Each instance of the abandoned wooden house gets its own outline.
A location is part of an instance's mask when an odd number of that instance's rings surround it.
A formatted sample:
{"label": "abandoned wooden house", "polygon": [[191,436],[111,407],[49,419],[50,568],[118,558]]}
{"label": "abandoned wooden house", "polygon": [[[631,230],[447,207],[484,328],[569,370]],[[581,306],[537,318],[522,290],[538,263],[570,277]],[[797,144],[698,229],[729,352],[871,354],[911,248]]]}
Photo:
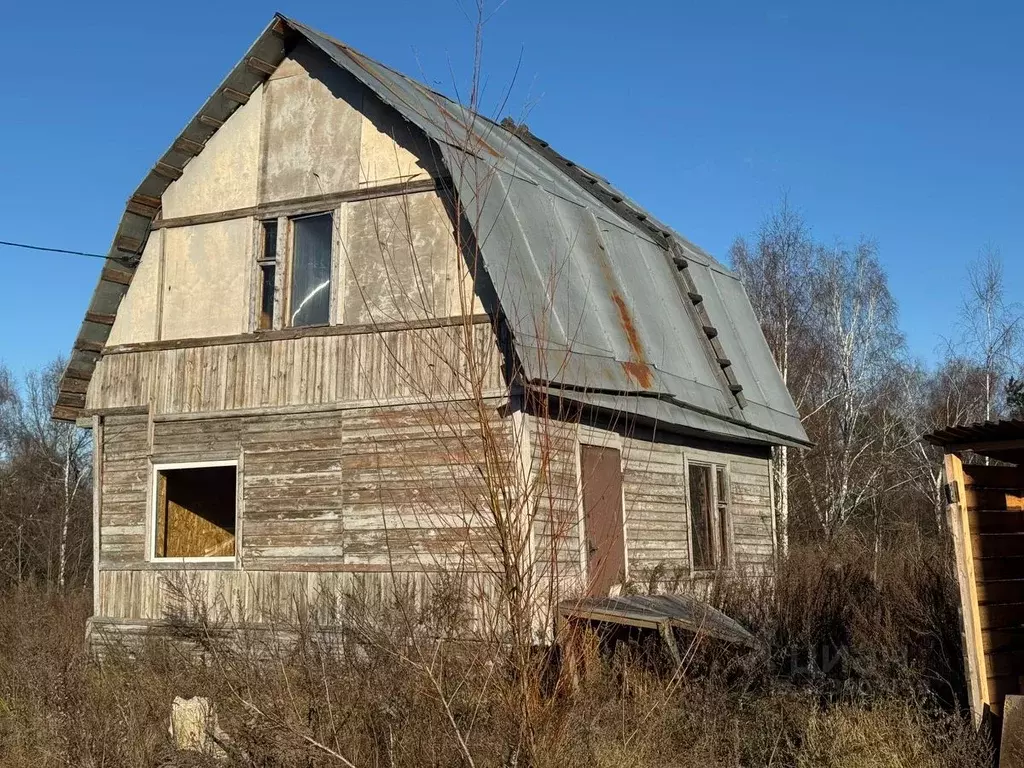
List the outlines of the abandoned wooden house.
{"label": "abandoned wooden house", "polygon": [[[1000,717],[1006,696],[1024,694],[1024,421],[1004,421],[952,426],[925,436],[925,440],[943,448],[948,520],[953,539],[960,599],[966,675],[971,709],[977,724],[989,713]],[[975,460],[965,464],[965,456]]]}
{"label": "abandoned wooden house", "polygon": [[457,572],[487,601],[502,570],[500,536],[521,537],[514,554],[535,578],[564,595],[602,595],[657,568],[681,578],[756,568],[774,556],[775,532],[769,473],[773,445],[805,446],[807,438],[738,278],[708,255],[644,212],[602,178],[565,159],[521,125],[493,122],[293,19],[277,15],[131,196],[67,366],[54,416],[92,428],[95,445],[95,606],[90,633],[158,628],[172,610],[170,582],[185,572],[211,602],[257,623],[300,610],[323,594],[356,590],[381,595],[398,582],[427,596],[435,574]]}

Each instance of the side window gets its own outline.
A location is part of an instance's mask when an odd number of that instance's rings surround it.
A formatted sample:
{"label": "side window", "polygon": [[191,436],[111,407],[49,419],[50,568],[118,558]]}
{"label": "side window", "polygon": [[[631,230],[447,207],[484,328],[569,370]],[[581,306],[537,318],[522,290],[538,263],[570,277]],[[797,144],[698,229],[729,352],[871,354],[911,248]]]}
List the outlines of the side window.
{"label": "side window", "polygon": [[275,293],[277,262],[277,246],[278,224],[277,220],[262,221],[261,244],[260,257],[258,261],[259,271],[259,280],[258,284],[259,296],[258,314],[256,326],[260,331],[273,328],[275,313]]}
{"label": "side window", "polygon": [[289,313],[289,326],[304,326],[328,324],[330,315],[333,215],[327,213],[292,219],[293,240],[292,247]]}
{"label": "side window", "polygon": [[730,565],[730,530],[728,518],[728,479],[725,467],[690,463],[688,471],[688,486],[691,538],[692,566],[694,570],[709,570]]}
{"label": "side window", "polygon": [[235,554],[237,466],[234,462],[210,464],[158,465],[154,466],[155,478],[155,509],[153,558],[216,559],[233,559]]}

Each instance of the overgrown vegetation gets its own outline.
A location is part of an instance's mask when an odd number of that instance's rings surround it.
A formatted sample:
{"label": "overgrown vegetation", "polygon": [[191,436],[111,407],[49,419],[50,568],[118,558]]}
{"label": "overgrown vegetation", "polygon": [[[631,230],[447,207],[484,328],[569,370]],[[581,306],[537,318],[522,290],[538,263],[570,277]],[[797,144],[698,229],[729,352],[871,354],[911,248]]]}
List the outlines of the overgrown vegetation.
{"label": "overgrown vegetation", "polygon": [[[804,452],[780,449],[775,458],[776,516],[782,555],[765,574],[711,584],[711,601],[755,631],[762,646],[743,651],[685,637],[682,665],[667,659],[656,639],[640,635],[612,646],[591,634],[562,635],[555,650],[535,646],[531,612],[546,594],[528,545],[536,517],[552,450],[542,450],[534,488],[507,459],[507,442],[489,431],[483,372],[467,321],[463,350],[470,372],[459,384],[481,430],[485,495],[477,510],[497,529],[495,562],[506,625],[499,631],[472,632],[460,588],[444,588],[457,574],[438,568],[432,605],[415,604],[399,591],[369,605],[354,594],[326,596],[345,618],[296,611],[302,620],[258,627],[208,615],[202,598],[181,584],[173,639],[150,638],[139,647],[109,647],[101,664],[89,655],[83,642],[90,603],[91,526],[88,436],[73,426],[49,422],[59,362],[18,385],[0,368],[0,763],[14,767],[200,765],[208,758],[173,751],[166,731],[174,697],[208,696],[219,713],[229,764],[244,766],[701,766],[965,767],[991,764],[989,734],[976,732],[966,714],[957,597],[943,525],[938,456],[918,440],[924,431],[953,422],[995,417],[1024,408],[1019,379],[1021,311],[1005,299],[998,258],[991,251],[972,267],[958,337],[933,371],[909,358],[899,326],[897,309],[874,243],[823,245],[792,207],[782,205],[749,241],[737,241],[732,256],[815,447]],[[692,589],[689,571],[676,564],[632,577],[638,590]],[[457,245],[475,276],[479,249],[471,238]],[[539,443],[557,441],[557,419],[543,419]],[[477,57],[468,106],[477,114],[480,82]],[[428,352],[458,369],[445,341]],[[476,222],[476,214],[458,208],[454,219]],[[375,228],[391,226],[382,209]],[[463,316],[471,310],[460,290]]]}
{"label": "overgrown vegetation", "polygon": [[[205,758],[172,752],[166,730],[174,696],[208,695],[217,707],[231,765],[256,766],[702,766],[980,766],[991,761],[989,741],[961,713],[963,690],[954,585],[945,554],[934,543],[908,535],[899,548],[876,553],[856,537],[821,547],[797,546],[772,580],[720,586],[712,597],[755,629],[765,648],[743,652],[691,637],[682,666],[674,666],[653,642],[641,637],[602,648],[591,635],[572,639],[583,663],[571,667],[538,650],[528,681],[515,679],[522,669],[504,646],[455,639],[462,614],[454,601],[437,605],[431,619],[397,599],[373,611],[347,595],[351,623],[344,639],[310,623],[281,628],[271,636],[241,627],[241,642],[230,642],[203,620],[180,623],[178,641],[146,644],[134,657],[114,648],[101,666],[87,656],[82,641],[89,601],[80,591],[56,597],[28,585],[4,594],[0,606],[0,753],[8,766],[200,765]],[[524,722],[522,696],[528,696],[534,717]],[[188,644],[203,649],[201,654],[182,653]]]}

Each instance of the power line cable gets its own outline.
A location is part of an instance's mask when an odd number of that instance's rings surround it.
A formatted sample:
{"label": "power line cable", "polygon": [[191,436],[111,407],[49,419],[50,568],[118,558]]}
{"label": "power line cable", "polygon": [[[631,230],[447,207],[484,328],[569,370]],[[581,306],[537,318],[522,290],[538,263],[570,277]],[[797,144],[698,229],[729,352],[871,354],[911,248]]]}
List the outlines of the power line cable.
{"label": "power line cable", "polygon": [[47,247],[22,243],[0,240],[0,245],[18,248],[47,252],[96,258],[118,261],[122,259],[101,254],[74,250]]}

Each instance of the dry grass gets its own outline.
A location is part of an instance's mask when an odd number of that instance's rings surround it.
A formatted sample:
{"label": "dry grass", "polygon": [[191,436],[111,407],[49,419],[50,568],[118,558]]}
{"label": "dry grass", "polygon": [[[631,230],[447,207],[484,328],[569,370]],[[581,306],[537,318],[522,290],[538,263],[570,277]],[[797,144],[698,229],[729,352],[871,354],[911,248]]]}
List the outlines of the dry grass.
{"label": "dry grass", "polygon": [[[674,668],[652,643],[639,639],[602,652],[592,636],[577,639],[586,662],[571,682],[553,657],[537,652],[530,679],[521,680],[505,649],[453,640],[433,641],[410,630],[401,604],[364,613],[344,639],[296,626],[297,642],[271,649],[264,638],[246,634],[241,643],[221,642],[200,625],[190,628],[206,650],[205,660],[181,654],[176,643],[152,642],[133,656],[116,652],[100,666],[87,657],[82,641],[88,599],[82,594],[59,598],[28,588],[0,599],[0,763],[5,766],[93,766],[204,765],[204,758],[172,752],[167,737],[167,720],[173,696],[207,695],[216,703],[223,729],[231,736],[229,764],[253,766],[469,766],[701,766],[967,767],[992,764],[988,739],[974,732],[959,710],[959,650],[955,620],[947,627],[955,598],[939,551],[923,544],[877,560],[856,540],[796,553],[780,569],[773,588],[720,586],[713,597],[755,627],[767,645],[763,652],[741,654],[704,643],[692,648],[683,667]],[[842,661],[834,665],[814,664],[824,646],[836,650]]]}

